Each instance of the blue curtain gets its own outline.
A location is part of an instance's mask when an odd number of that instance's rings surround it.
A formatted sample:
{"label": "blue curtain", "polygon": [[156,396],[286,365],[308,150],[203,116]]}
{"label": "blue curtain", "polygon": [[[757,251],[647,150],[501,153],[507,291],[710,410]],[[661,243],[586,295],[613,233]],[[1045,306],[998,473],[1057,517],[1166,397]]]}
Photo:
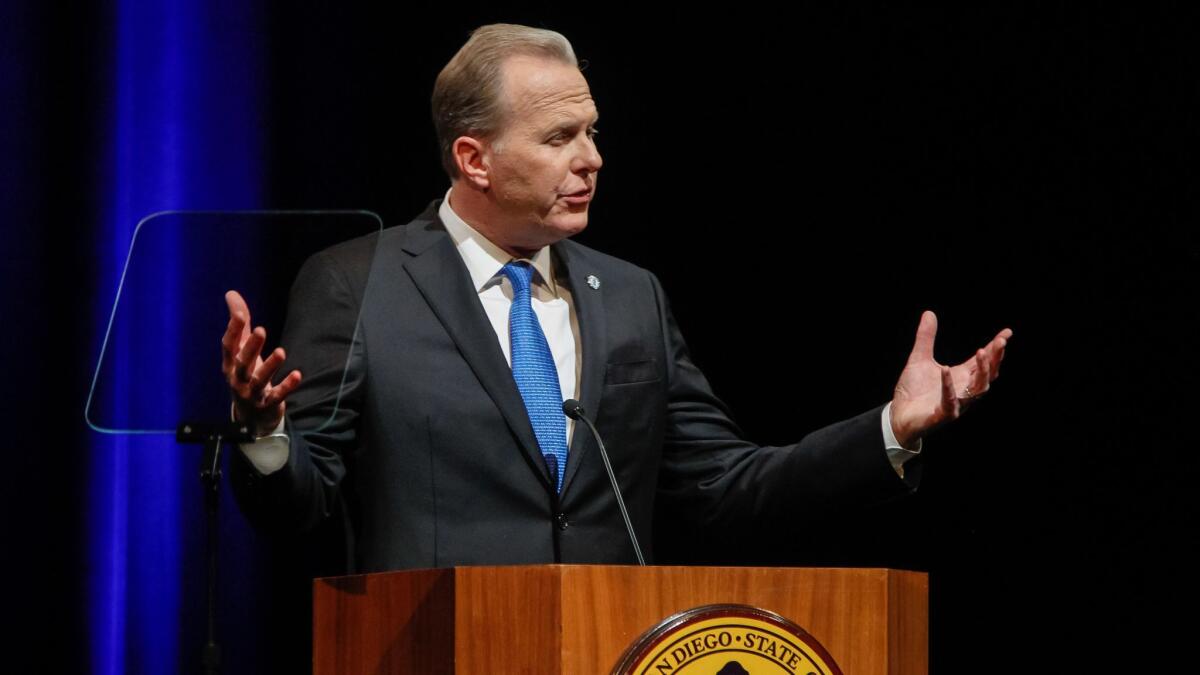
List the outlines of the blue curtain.
{"label": "blue curtain", "polygon": [[[98,46],[103,63],[93,64],[103,83],[94,117],[100,163],[91,186],[99,209],[93,234],[99,283],[92,288],[92,345],[99,344],[136,223],[151,212],[176,209],[244,209],[262,206],[261,158],[265,141],[260,112],[264,97],[263,38],[256,3],[202,0],[161,0],[146,2],[120,2],[110,8],[108,42]],[[88,459],[88,618],[91,673],[169,673],[195,670],[203,635],[204,551],[202,498],[198,479],[199,449],[177,445],[167,436],[106,436],[91,433]],[[152,340],[159,345],[173,343],[177,312],[185,311],[178,290],[184,279],[167,280],[157,291],[167,299],[160,312],[139,318],[138,331],[108,346],[118,363],[137,358]],[[254,564],[238,559],[252,549],[226,496],[223,528],[225,532],[224,585],[237,588]],[[139,387],[156,387],[155,404],[167,411],[176,410],[183,382],[166,358],[159,383],[118,381],[114,406],[147,399],[132,392]],[[176,261],[186,254],[175,241],[160,239],[152,255]],[[220,629],[227,641],[248,633],[236,629],[236,613],[225,612]],[[232,658],[224,672],[240,672],[254,664]],[[117,417],[138,412],[110,410]]]}

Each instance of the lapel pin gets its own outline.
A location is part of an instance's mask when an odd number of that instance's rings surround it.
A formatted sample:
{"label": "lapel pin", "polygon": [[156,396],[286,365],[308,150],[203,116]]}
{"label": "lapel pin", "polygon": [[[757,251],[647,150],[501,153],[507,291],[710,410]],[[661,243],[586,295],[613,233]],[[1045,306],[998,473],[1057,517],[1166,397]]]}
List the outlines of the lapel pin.
{"label": "lapel pin", "polygon": [[594,290],[598,290],[600,287],[600,280],[594,275],[589,275],[586,279],[587,284]]}

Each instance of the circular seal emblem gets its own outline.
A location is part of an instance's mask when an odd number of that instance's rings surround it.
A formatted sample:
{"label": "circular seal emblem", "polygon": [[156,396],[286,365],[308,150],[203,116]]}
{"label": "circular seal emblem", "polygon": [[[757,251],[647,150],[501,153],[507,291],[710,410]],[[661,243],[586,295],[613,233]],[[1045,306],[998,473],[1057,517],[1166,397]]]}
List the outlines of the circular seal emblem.
{"label": "circular seal emblem", "polygon": [[613,671],[613,675],[843,675],[825,648],[798,625],[772,612],[745,605],[721,604],[693,608],[667,618],[638,638],[625,653]]}

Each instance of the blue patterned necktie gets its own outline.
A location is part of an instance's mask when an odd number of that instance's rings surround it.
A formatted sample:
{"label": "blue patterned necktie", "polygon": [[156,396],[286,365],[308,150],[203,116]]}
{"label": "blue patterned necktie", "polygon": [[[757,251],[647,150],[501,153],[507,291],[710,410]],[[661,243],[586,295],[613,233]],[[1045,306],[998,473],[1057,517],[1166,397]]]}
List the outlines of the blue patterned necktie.
{"label": "blue patterned necktie", "polygon": [[545,335],[531,306],[531,284],[533,269],[525,262],[513,261],[506,264],[502,271],[512,284],[513,296],[509,320],[512,372],[528,413],[538,444],[553,477],[557,491],[561,491],[567,458],[566,421],[562,408],[563,400],[555,363]]}

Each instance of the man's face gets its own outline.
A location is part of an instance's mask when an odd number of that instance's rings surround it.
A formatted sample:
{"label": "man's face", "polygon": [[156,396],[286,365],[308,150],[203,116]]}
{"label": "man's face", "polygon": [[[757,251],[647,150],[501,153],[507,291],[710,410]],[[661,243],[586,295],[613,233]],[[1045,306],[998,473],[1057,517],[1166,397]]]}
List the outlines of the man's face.
{"label": "man's face", "polygon": [[578,233],[586,227],[589,204],[595,193],[597,177],[602,161],[593,140],[598,114],[586,81],[576,67],[546,58],[519,56],[505,61],[503,90],[508,112],[504,126],[487,144],[484,160],[488,167],[489,193],[497,211],[496,228],[513,248],[533,250]]}

